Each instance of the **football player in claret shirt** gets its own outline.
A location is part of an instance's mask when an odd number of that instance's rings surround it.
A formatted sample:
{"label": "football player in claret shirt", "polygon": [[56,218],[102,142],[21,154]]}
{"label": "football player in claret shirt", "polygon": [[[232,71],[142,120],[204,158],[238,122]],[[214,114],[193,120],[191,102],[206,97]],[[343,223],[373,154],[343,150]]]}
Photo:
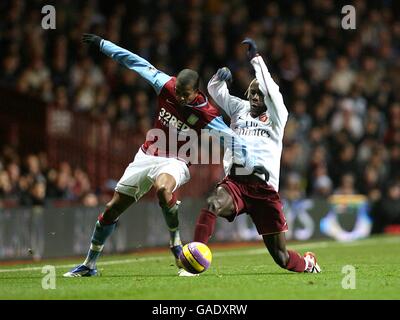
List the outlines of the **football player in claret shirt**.
{"label": "football player in claret shirt", "polygon": [[276,263],[281,267],[294,272],[308,272],[315,273],[320,272],[320,268],[313,253],[307,252],[302,256],[295,251],[287,250],[284,232],[288,230],[282,203],[278,194],[279,182],[280,162],[285,125],[288,117],[288,113],[278,86],[272,78],[262,58],[257,52],[256,43],[251,39],[246,39],[242,42],[248,46],[247,54],[256,73],[256,77],[250,84],[247,91],[247,101],[230,95],[226,82],[230,82],[233,78],[228,68],[220,68],[208,84],[208,92],[215,101],[227,114],[231,119],[231,128],[241,137],[248,147],[249,156],[253,155],[254,164],[265,168],[268,174],[237,175],[236,165],[232,163],[229,149],[224,155],[224,166],[226,177],[221,181],[208,201],[210,206],[201,210],[196,226],[194,240],[206,244],[213,233],[217,215],[223,217],[232,222],[238,214],[248,213],[252,219],[268,250]]}
{"label": "football player in claret shirt", "polygon": [[[179,157],[179,147],[186,142],[175,138],[176,144],[173,148],[168,144],[171,133],[184,135],[190,128],[199,134],[201,129],[209,129],[220,136],[230,138],[236,147],[235,155],[237,163],[253,171],[251,162],[246,156],[246,147],[239,143],[240,139],[232,139],[235,135],[233,131],[224,123],[217,108],[211,104],[203,93],[199,91],[199,77],[196,71],[188,69],[182,70],[176,77],[172,77],[158,70],[143,58],[96,35],[84,34],[82,41],[99,48],[101,52],[142,76],[154,89],[158,96],[158,114],[155,120],[154,128],[146,135],[146,140],[136,154],[133,162],[129,164],[117,185],[112,199],[106,206],[105,211],[99,215],[92,237],[90,248],[85,261],[70,271],[64,274],[65,277],[90,276],[97,275],[96,262],[104,246],[106,240],[114,230],[119,216],[130,206],[137,201],[154,186],[167,226],[170,232],[170,247],[179,269],[178,274],[182,276],[189,276],[181,266],[178,258],[182,248],[179,232],[178,207],[180,203],[173,192],[191,178],[186,160]],[[164,139],[160,139],[160,132],[164,134]],[[164,145],[159,141],[164,140]]]}

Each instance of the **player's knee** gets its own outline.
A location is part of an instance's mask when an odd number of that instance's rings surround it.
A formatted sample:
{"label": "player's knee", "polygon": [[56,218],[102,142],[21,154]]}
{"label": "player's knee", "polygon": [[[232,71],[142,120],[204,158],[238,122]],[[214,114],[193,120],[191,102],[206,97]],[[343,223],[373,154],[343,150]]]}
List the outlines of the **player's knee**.
{"label": "player's knee", "polygon": [[166,204],[168,202],[167,199],[169,198],[167,197],[172,195],[172,192],[164,185],[159,185],[161,186],[156,186],[156,193],[160,203],[162,204]]}
{"label": "player's knee", "polygon": [[214,214],[214,215],[225,218],[226,217],[230,216],[232,213],[231,211],[225,208],[220,207],[216,207],[216,206],[212,204],[210,205],[208,210]]}
{"label": "player's knee", "polygon": [[227,217],[233,214],[233,205],[229,197],[228,197],[222,192],[218,189],[216,189],[213,194],[213,195],[208,198],[208,210],[215,214],[216,216],[223,217]]}
{"label": "player's knee", "polygon": [[218,201],[218,197],[216,191],[217,190],[214,190],[211,196],[207,198],[208,208],[209,211],[216,215],[218,215],[218,214],[220,210],[220,206]]}
{"label": "player's knee", "polygon": [[208,205],[208,211],[212,212],[214,215],[217,215],[217,210],[214,204],[210,203]]}
{"label": "player's knee", "polygon": [[215,192],[207,199],[208,205],[208,211],[212,212],[214,215],[219,216],[221,213],[221,207],[218,201],[218,197],[217,197]]}
{"label": "player's knee", "polygon": [[163,197],[165,195],[166,189],[164,185],[156,185],[155,188],[158,199],[159,198]]}

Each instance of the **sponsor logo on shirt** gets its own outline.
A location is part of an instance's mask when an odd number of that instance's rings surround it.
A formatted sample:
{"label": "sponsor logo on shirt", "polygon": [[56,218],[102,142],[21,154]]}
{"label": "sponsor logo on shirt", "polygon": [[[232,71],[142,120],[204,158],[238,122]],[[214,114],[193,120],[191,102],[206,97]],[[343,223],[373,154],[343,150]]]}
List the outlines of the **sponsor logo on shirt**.
{"label": "sponsor logo on shirt", "polygon": [[255,136],[266,137],[270,138],[271,136],[270,132],[268,130],[260,128],[255,129],[251,128],[247,128],[245,127],[243,128],[236,128],[235,132],[239,135],[251,136]]}
{"label": "sponsor logo on shirt", "polygon": [[178,119],[164,108],[161,108],[159,114],[159,120],[163,125],[167,127],[171,126],[175,127],[178,131],[187,131],[191,128],[190,127],[182,121]]}
{"label": "sponsor logo on shirt", "polygon": [[[235,132],[240,135],[251,136],[255,136],[266,137],[270,138],[271,136],[270,132],[268,130],[261,127],[259,126],[265,126],[265,123],[261,124],[257,121],[246,120],[243,122],[245,123],[240,126],[236,125],[235,128]],[[239,118],[239,119],[244,120],[243,118]]]}

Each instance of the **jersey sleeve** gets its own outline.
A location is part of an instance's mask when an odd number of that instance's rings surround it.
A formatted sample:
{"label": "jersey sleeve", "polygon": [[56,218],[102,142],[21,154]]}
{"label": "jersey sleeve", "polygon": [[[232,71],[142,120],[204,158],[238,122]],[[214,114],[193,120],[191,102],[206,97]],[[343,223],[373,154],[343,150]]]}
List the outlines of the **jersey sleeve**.
{"label": "jersey sleeve", "polygon": [[225,81],[219,80],[215,74],[210,80],[207,87],[208,92],[213,99],[226,113],[230,117],[231,117],[240,110],[240,104],[242,103],[242,99],[231,95],[230,94]]}
{"label": "jersey sleeve", "polygon": [[136,72],[145,79],[148,83],[152,85],[158,95],[165,84],[172,78],[163,72],[157,69],[146,60],[143,58],[125,49],[120,47],[109,41],[103,39],[100,44],[100,50],[105,54],[121,64],[127,68],[132,70]]}
{"label": "jersey sleeve", "polygon": [[205,128],[210,130],[210,133],[215,136],[221,137],[224,141],[224,146],[232,150],[233,156],[233,162],[239,165],[242,165],[247,168],[254,168],[254,162],[250,158],[247,149],[245,141],[230,128],[226,125],[222,118],[222,116],[218,116],[208,123]]}
{"label": "jersey sleeve", "polygon": [[261,91],[264,95],[264,99],[267,106],[272,121],[276,123],[279,127],[284,127],[288,117],[288,112],[284,103],[283,98],[279,90],[279,86],[274,82],[264,61],[261,56],[256,56],[251,60],[251,64],[253,65],[260,88]]}

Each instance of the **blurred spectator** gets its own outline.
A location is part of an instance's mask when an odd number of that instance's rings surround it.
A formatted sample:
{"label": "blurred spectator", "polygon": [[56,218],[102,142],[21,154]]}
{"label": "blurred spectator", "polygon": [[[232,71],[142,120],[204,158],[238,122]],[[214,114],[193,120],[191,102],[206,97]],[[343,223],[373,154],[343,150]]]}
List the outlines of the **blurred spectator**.
{"label": "blurred spectator", "polygon": [[21,175],[20,168],[16,162],[11,162],[7,165],[6,170],[10,181],[12,192],[16,194],[18,193],[18,183]]}
{"label": "blurred spectator", "polygon": [[303,142],[303,141],[307,140],[307,138],[310,128],[311,130],[312,121],[310,116],[307,112],[306,102],[303,100],[296,100],[293,106],[293,110],[290,116],[296,121],[298,125],[297,128],[297,139],[298,139]]}
{"label": "blurred spectator", "polygon": [[387,190],[381,200],[375,202],[370,211],[373,218],[373,226],[372,233],[381,233],[385,231],[385,228],[391,225],[400,225],[400,183],[396,181],[393,181],[388,184]]}
{"label": "blurred spectator", "polygon": [[136,120],[134,112],[132,105],[132,101],[130,96],[126,94],[119,96],[118,103],[118,124],[120,128],[126,128],[124,129],[135,126]]}
{"label": "blurred spectator", "polygon": [[361,138],[364,130],[361,116],[356,112],[354,102],[350,99],[345,99],[340,102],[339,108],[334,114],[332,120],[332,132],[338,132],[344,130],[350,134],[355,141]]}
{"label": "blurred spectator", "polygon": [[312,195],[315,197],[320,198],[327,198],[332,194],[332,190],[333,186],[331,179],[326,175],[320,175],[314,180],[313,191]]}
{"label": "blurred spectator", "polygon": [[382,80],[383,76],[383,70],[378,64],[375,57],[370,56],[366,56],[363,61],[361,70],[358,76],[362,79],[364,92],[367,97],[371,97],[376,94],[381,85]]}
{"label": "blurred spectator", "polygon": [[333,180],[336,185],[339,183],[338,179],[347,173],[351,172],[356,175],[358,169],[355,157],[355,146],[351,143],[345,143],[341,148],[338,155],[333,155],[333,159],[330,163],[329,171],[331,176]]}
{"label": "blurred spectator", "polygon": [[82,200],[82,204],[87,207],[95,207],[99,205],[99,202],[97,197],[94,193],[90,192],[84,195],[83,194]]}
{"label": "blurred spectator", "polygon": [[381,196],[381,191],[383,184],[383,182],[380,177],[377,169],[371,166],[367,166],[364,170],[364,173],[361,180],[359,181],[358,186],[359,191],[363,194],[367,195],[369,199],[373,202],[378,200]]}
{"label": "blurred spectator", "polygon": [[11,182],[9,177],[6,171],[5,172],[4,170],[0,172],[0,195],[1,193],[2,197],[6,197],[12,195],[13,190]]}
{"label": "blurred spectator", "polygon": [[29,203],[21,203],[22,205],[43,206],[45,205],[46,197],[46,183],[44,178],[40,178],[35,180],[30,188],[29,192],[30,200],[29,198]]}
{"label": "blurred spectator", "polygon": [[[0,197],[3,199],[12,200],[24,206],[43,206],[47,204],[49,200],[57,200],[84,201],[84,197],[91,194],[96,197],[92,190],[90,181],[87,173],[80,168],[72,169],[69,163],[65,162],[61,163],[58,169],[49,167],[47,161],[47,155],[42,152],[38,154],[30,154],[25,157],[22,166],[19,165],[20,161],[18,155],[15,155],[13,149],[9,147],[5,147],[2,154],[0,152]],[[94,203],[89,198],[89,203]]]}
{"label": "blurred spectator", "polygon": [[72,188],[72,193],[74,197],[75,198],[79,198],[88,193],[91,191],[91,187],[88,175],[81,169],[77,167],[74,171],[73,178],[74,181],[71,188]]}
{"label": "blurred spectator", "polygon": [[305,66],[310,75],[310,79],[312,83],[320,83],[328,79],[332,69],[332,64],[327,55],[327,49],[319,45],[315,50],[314,55],[312,58],[306,60]]}
{"label": "blurred spectator", "polygon": [[336,65],[330,80],[333,91],[339,95],[343,96],[349,93],[350,89],[353,84],[355,80],[356,75],[354,71],[350,68],[348,60],[346,56],[339,56],[336,61]]}
{"label": "blurred spectator", "polygon": [[304,198],[305,194],[304,194],[302,185],[301,176],[294,172],[292,172],[287,175],[285,186],[286,187],[282,190],[282,194],[285,199],[289,201],[293,201],[298,200]]}
{"label": "blurred spectator", "polygon": [[343,174],[340,178],[340,183],[338,187],[334,190],[334,194],[343,195],[349,195],[356,194],[358,193],[356,189],[355,188],[355,178],[353,174],[351,173],[345,173],[347,174]]}
{"label": "blurred spectator", "polygon": [[16,86],[18,78],[19,64],[20,63],[19,56],[7,55],[4,59],[2,64],[2,68],[0,76],[0,85],[4,87],[11,87],[11,88]]}

